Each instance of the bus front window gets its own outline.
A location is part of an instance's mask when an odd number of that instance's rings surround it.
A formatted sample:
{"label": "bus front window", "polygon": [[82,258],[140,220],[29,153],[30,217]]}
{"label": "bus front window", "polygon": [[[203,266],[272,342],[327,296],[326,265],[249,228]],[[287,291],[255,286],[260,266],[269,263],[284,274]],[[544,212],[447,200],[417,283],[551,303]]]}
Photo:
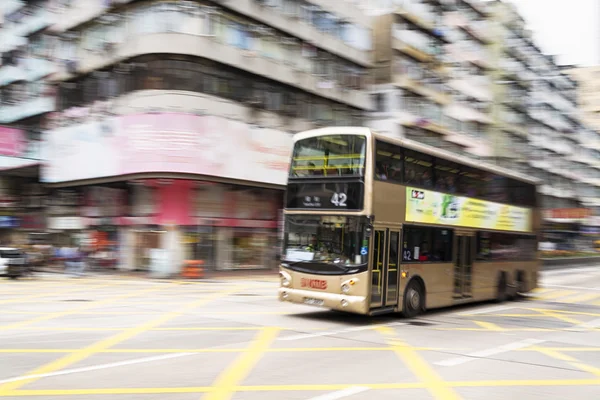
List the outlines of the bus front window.
{"label": "bus front window", "polygon": [[293,177],[334,176],[361,176],[364,174],[366,147],[366,137],[355,135],[329,135],[304,139],[296,142],[294,148],[290,174]]}
{"label": "bus front window", "polygon": [[335,265],[341,267],[353,267],[366,264],[368,257],[368,239],[366,234],[367,222],[366,218],[356,217],[324,216],[287,216],[286,221],[285,237],[284,262],[289,263],[302,263]]}

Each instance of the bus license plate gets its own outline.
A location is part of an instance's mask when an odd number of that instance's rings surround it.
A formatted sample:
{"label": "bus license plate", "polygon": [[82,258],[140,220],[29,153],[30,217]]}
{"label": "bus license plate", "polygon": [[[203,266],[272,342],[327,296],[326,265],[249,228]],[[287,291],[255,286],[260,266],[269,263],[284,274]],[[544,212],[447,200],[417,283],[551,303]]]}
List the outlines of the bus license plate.
{"label": "bus license plate", "polygon": [[308,298],[304,298],[304,303],[309,305],[318,306],[322,306],[324,305],[324,301],[320,299]]}

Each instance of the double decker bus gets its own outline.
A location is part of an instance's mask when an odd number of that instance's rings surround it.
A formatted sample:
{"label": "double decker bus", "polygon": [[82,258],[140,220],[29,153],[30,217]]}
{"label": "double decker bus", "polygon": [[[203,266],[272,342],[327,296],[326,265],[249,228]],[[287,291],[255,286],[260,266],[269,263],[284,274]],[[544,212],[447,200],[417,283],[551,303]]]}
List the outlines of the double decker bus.
{"label": "double decker bus", "polygon": [[536,288],[539,263],[537,252],[541,214],[536,205],[537,181],[513,172],[405,139],[392,139],[362,127],[331,127],[299,133],[295,136],[284,210],[284,236],[280,274],[279,300],[368,315],[396,312],[412,317],[428,309],[495,299],[502,301]]}

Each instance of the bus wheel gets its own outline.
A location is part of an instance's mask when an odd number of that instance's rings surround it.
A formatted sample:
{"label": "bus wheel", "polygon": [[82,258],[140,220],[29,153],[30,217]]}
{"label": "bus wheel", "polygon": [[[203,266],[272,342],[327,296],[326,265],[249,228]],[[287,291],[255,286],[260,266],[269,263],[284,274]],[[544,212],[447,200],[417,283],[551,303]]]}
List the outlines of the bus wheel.
{"label": "bus wheel", "polygon": [[412,280],[405,289],[403,309],[403,315],[408,318],[413,318],[420,314],[424,309],[424,291],[422,286],[417,280]]}
{"label": "bus wheel", "polygon": [[519,270],[516,275],[515,284],[515,298],[516,300],[520,299],[527,290],[528,289],[527,284],[525,280],[525,272],[521,270]]}
{"label": "bus wheel", "polygon": [[505,273],[504,272],[500,274],[498,282],[497,289],[496,302],[501,303],[506,301],[507,299],[507,286]]}

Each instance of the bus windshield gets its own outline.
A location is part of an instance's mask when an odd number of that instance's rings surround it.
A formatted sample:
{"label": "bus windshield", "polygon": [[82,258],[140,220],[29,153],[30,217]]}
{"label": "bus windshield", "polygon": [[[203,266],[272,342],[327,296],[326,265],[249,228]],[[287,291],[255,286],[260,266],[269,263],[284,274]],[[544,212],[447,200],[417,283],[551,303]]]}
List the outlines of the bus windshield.
{"label": "bus windshield", "polygon": [[360,176],[364,175],[366,147],[366,137],[355,135],[328,135],[304,139],[297,142],[294,147],[290,173],[291,177],[332,176]]}
{"label": "bus windshield", "polygon": [[351,267],[366,264],[368,259],[367,254],[368,245],[367,230],[367,219],[363,217],[323,216],[286,216],[284,261],[290,263],[299,263],[303,262],[335,265],[341,267]]}

